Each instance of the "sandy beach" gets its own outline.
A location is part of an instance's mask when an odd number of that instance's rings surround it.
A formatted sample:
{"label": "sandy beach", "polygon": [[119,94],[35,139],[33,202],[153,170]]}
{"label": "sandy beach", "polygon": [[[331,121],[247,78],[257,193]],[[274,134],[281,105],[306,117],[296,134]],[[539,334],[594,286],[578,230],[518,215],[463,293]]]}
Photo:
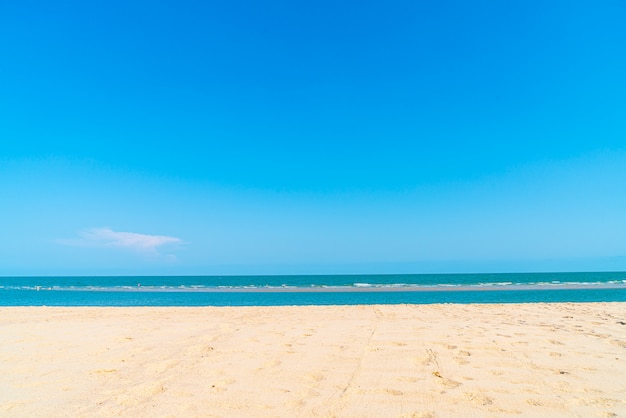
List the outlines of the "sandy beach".
{"label": "sandy beach", "polygon": [[518,416],[599,417],[626,416],[626,303],[562,304],[307,306],[292,307],[108,308],[1,307],[0,313],[0,417],[94,416],[163,417],[447,417]]}

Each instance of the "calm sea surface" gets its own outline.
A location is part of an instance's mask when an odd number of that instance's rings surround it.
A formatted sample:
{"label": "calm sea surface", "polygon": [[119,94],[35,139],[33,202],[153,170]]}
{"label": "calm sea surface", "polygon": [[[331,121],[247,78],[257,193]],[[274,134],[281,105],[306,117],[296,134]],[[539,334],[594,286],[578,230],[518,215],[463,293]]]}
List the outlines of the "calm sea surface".
{"label": "calm sea surface", "polygon": [[185,276],[47,277],[0,277],[0,306],[213,306],[371,304],[480,303],[573,302],[626,301],[626,272],[580,272],[572,273],[446,274],[368,275],[238,276]]}

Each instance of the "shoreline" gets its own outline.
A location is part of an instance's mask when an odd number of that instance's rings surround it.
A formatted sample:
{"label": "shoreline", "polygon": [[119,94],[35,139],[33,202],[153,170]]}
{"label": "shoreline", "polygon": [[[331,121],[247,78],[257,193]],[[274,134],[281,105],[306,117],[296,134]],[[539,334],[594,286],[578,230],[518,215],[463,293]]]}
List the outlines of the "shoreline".
{"label": "shoreline", "polygon": [[586,303],[463,304],[397,305],[190,307],[0,307],[0,325],[4,344],[0,345],[0,415],[10,417],[33,416],[174,416],[229,417],[241,416],[282,417],[322,415],[348,417],[543,416],[626,416],[626,302],[596,302]]}
{"label": "shoreline", "polygon": [[332,293],[364,292],[443,292],[466,291],[509,291],[574,290],[613,289],[626,289],[626,284],[620,283],[594,284],[496,284],[464,285],[438,285],[434,286],[408,285],[377,285],[355,286],[313,286],[307,287],[285,286],[252,286],[230,287],[194,287],[190,286],[178,287],[137,286],[97,287],[65,287],[61,288],[36,286],[22,289],[3,289],[11,291],[58,291],[81,292],[165,292],[178,293],[182,292],[229,293]]}

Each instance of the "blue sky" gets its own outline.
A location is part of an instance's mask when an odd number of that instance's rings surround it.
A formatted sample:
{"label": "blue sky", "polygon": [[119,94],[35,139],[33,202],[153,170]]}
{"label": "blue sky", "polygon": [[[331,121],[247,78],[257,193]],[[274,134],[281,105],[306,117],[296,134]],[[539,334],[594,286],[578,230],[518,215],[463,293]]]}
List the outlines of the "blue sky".
{"label": "blue sky", "polygon": [[152,1],[62,2],[17,1],[0,4],[0,275],[113,274],[288,274],[626,270],[626,24],[626,6],[623,1],[501,2],[340,2]]}

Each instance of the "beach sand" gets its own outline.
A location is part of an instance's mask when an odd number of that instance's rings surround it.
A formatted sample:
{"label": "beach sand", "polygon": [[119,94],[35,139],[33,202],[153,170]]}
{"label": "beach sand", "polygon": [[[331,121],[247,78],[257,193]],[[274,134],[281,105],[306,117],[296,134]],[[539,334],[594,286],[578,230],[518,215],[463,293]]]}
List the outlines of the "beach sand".
{"label": "beach sand", "polygon": [[18,307],[0,308],[0,417],[111,416],[146,417],[310,417],[481,417],[485,416],[590,417],[626,416],[626,303],[459,305],[418,305],[164,308]]}

